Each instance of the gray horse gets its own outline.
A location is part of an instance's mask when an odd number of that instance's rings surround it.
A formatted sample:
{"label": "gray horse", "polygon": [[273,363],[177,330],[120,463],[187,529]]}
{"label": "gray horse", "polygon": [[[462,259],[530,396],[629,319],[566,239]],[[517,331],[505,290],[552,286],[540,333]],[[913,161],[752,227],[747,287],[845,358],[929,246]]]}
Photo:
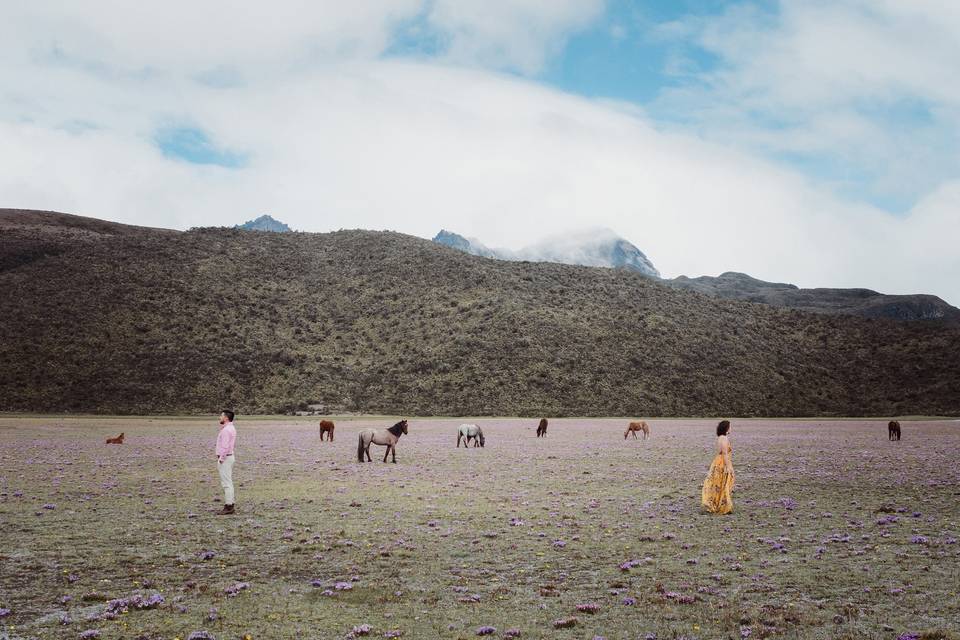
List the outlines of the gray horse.
{"label": "gray horse", "polygon": [[469,443],[472,438],[474,441],[474,447],[485,447],[485,439],[481,428],[474,424],[463,424],[459,427],[457,441],[458,449],[462,438],[464,441],[464,446],[469,448]]}

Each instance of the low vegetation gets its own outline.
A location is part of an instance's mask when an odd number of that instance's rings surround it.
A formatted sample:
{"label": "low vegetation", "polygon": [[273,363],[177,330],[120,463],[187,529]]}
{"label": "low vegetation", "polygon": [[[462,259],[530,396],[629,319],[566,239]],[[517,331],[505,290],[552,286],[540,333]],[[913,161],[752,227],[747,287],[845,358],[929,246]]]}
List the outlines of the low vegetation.
{"label": "low vegetation", "polygon": [[505,262],[476,257],[409,236],[389,232],[347,231],[325,234],[248,232],[228,229],[201,229],[181,233],[111,225],[85,233],[82,218],[65,217],[73,227],[36,213],[32,224],[15,225],[5,218],[0,294],[5,306],[0,331],[0,410],[118,413],[204,413],[228,404],[244,414],[288,412],[319,403],[331,412],[404,413],[415,415],[888,415],[960,413],[960,330],[861,318],[818,315],[678,291],[627,271],[561,265]]}
{"label": "low vegetation", "polygon": [[[0,418],[0,522],[4,523],[0,563],[0,636],[15,638],[128,640],[310,638],[399,637],[421,639],[519,638],[631,640],[797,638],[847,639],[959,638],[960,506],[956,498],[960,436],[956,422],[903,422],[903,441],[888,442],[884,422],[787,422],[735,420],[731,436],[737,473],[733,515],[702,515],[698,495],[712,455],[714,422],[652,420],[649,440],[623,440],[624,420],[552,420],[545,440],[534,437],[535,420],[478,420],[486,435],[485,448],[455,448],[457,420],[410,420],[410,432],[397,445],[398,464],[355,462],[357,433],[364,426],[388,426],[396,419],[337,421],[336,440],[319,443],[316,422],[238,419],[237,516],[217,517],[220,493],[212,450],[217,425],[213,414],[205,420]],[[123,430],[125,445],[103,444]]]}

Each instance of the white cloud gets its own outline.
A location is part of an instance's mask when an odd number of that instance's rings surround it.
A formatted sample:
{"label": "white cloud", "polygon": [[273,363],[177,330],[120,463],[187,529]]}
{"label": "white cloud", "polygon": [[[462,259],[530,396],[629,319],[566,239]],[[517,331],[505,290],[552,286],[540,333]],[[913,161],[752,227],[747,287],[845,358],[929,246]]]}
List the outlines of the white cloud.
{"label": "white cloud", "polygon": [[[744,151],[679,132],[662,132],[637,108],[576,98],[520,79],[447,63],[387,61],[364,55],[329,57],[313,65],[293,64],[299,53],[263,42],[264,56],[290,61],[281,72],[246,74],[246,82],[220,88],[193,81],[194,68],[231,64],[249,52],[240,46],[227,57],[195,51],[181,59],[160,42],[124,59],[108,58],[114,68],[156,67],[149,79],[63,64],[0,61],[0,206],[47,208],[139,224],[185,228],[198,225],[231,225],[267,212],[299,229],[390,228],[430,238],[441,227],[480,238],[489,245],[519,248],[549,234],[593,226],[609,226],[638,245],[665,276],[744,271],[761,278],[810,286],[865,286],[893,293],[932,292],[960,304],[960,266],[945,245],[958,225],[960,186],[945,184],[903,218],[836,198],[831,191]],[[156,128],[172,122],[202,127],[217,145],[249,156],[241,169],[193,165],[165,157],[152,142]],[[354,38],[380,48],[380,26]],[[508,56],[514,65],[537,64],[520,47]],[[15,46],[0,39],[0,53],[24,53],[23,39]],[[127,34],[110,40],[114,48],[134,39]],[[581,17],[564,21],[574,29]],[[542,32],[563,33],[547,25]]]}
{"label": "white cloud", "polygon": [[571,31],[585,27],[600,16],[604,4],[603,0],[517,0],[494,2],[487,0],[433,0],[426,16],[429,24],[447,36],[449,44],[446,56],[452,62],[473,64],[477,62],[498,68],[513,68],[525,73],[539,72],[549,54],[558,53],[562,44]]}
{"label": "white cloud", "polygon": [[664,30],[664,35],[695,39],[719,60],[715,70],[688,78],[683,86],[662,95],[658,109],[693,122],[703,136],[753,151],[800,155],[813,167],[825,166],[843,190],[880,201],[911,202],[960,172],[960,157],[956,152],[960,139],[960,67],[953,62],[960,58],[960,4],[935,1],[891,0],[781,0],[774,14],[750,5],[736,5],[719,18],[693,18]]}

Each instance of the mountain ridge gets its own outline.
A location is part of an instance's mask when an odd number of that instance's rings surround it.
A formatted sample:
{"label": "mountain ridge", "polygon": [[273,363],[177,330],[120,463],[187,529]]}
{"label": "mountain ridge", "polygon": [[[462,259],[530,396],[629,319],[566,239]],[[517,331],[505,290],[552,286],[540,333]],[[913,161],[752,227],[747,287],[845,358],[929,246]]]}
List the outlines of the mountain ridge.
{"label": "mountain ridge", "polygon": [[266,213],[256,218],[240,225],[236,225],[235,228],[245,230],[253,231],[276,232],[282,233],[294,231],[288,225],[275,219]]}
{"label": "mountain ridge", "polygon": [[788,307],[818,313],[837,313],[872,318],[883,318],[900,321],[941,322],[960,327],[960,310],[935,295],[927,294],[885,294],[863,288],[801,288],[792,284],[767,282],[739,272],[726,272],[717,277],[705,276],[690,278],[683,276],[663,281],[668,285],[709,295],[781,307]]}
{"label": "mountain ridge", "polygon": [[554,237],[516,250],[490,248],[478,240],[465,237],[454,232],[443,229],[433,238],[433,241],[477,256],[512,261],[549,262],[586,266],[628,269],[657,279],[661,275],[644,253],[631,243],[608,229],[591,230],[585,233]]}
{"label": "mountain ridge", "polygon": [[[960,414],[960,329],[811,313],[717,298],[673,288],[631,271],[554,264],[487,260],[405,234],[365,231],[259,234],[219,227],[170,232],[130,227],[0,271],[0,296],[8,303],[0,329],[0,410],[142,414],[214,412],[227,405],[242,413],[290,412],[308,404],[322,403],[331,411],[424,415],[704,415],[750,416]],[[36,227],[24,227],[17,238],[37,236]],[[0,251],[17,251],[17,242],[6,242]]]}
{"label": "mountain ridge", "polygon": [[[489,248],[478,240],[462,236],[444,229],[433,238],[435,242],[478,256],[506,260],[529,260],[593,266],[626,267],[674,288],[692,290],[705,295],[820,313],[831,313],[906,321],[939,322],[960,327],[960,310],[938,297],[930,294],[885,294],[863,288],[801,288],[793,284],[768,282],[740,272],[726,272],[717,277],[709,276],[689,277],[682,275],[672,279],[663,278],[646,256],[635,245],[611,232],[612,242],[605,247],[606,259],[591,261],[573,258],[577,250],[561,247],[545,250],[536,247],[549,247],[554,240],[544,241],[519,252]],[[569,244],[576,248],[577,241],[575,236]]]}

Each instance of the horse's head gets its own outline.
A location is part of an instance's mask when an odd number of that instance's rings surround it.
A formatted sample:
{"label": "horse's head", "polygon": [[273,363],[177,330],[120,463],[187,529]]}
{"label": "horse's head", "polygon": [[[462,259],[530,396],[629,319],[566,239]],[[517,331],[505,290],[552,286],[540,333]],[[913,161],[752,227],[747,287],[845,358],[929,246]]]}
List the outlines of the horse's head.
{"label": "horse's head", "polygon": [[408,425],[407,420],[403,420],[397,424],[400,426],[403,434],[408,434]]}

